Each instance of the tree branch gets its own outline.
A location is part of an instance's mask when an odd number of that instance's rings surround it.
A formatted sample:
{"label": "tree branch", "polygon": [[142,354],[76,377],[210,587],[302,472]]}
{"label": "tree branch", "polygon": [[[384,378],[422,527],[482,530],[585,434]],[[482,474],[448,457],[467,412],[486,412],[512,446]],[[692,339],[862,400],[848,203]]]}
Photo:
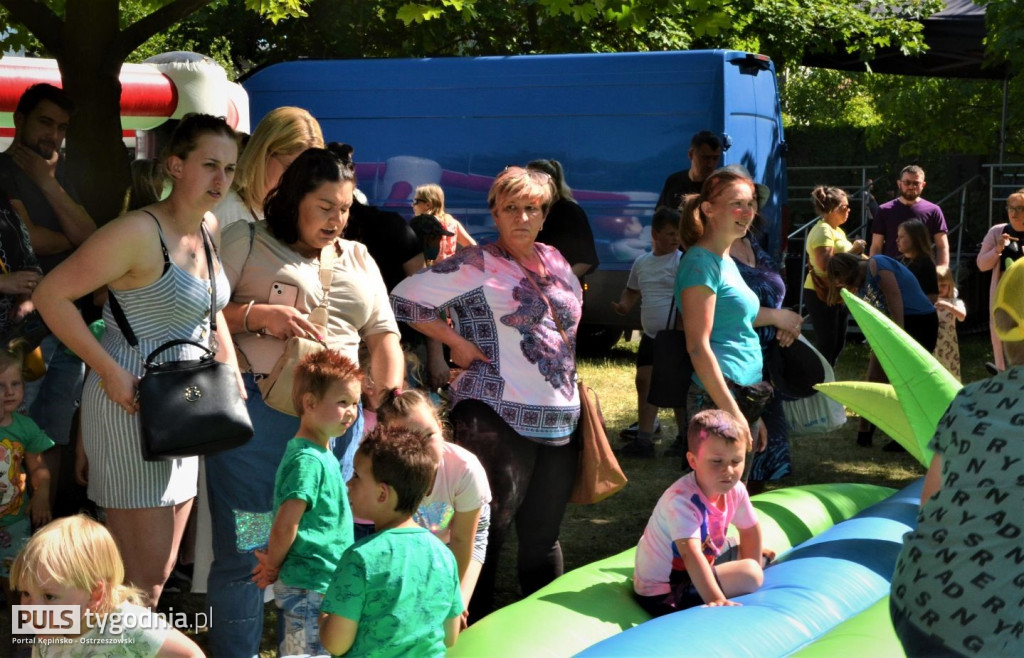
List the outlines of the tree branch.
{"label": "tree branch", "polygon": [[[147,15],[122,30],[118,45],[119,56],[123,59],[153,36],[169,28],[204,6],[210,3],[214,0],[176,0]],[[5,4],[8,0],[0,0]]]}
{"label": "tree branch", "polygon": [[62,32],[62,21],[56,14],[41,2],[36,0],[0,0],[1,4],[7,9],[13,19],[22,25],[37,38],[44,47],[57,57],[63,51]]}

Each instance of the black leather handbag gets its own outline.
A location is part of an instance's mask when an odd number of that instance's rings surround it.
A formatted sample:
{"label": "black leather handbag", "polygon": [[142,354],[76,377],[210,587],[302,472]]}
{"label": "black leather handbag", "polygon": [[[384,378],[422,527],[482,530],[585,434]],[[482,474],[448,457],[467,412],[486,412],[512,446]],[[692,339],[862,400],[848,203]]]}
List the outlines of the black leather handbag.
{"label": "black leather handbag", "polygon": [[[153,350],[145,360],[145,372],[138,385],[139,407],[142,434],[141,451],[146,461],[171,460],[184,457],[210,454],[240,446],[253,437],[253,428],[232,367],[215,360],[215,352],[202,344],[187,340],[172,340]],[[211,241],[204,225],[202,229],[211,290],[210,340],[216,335],[216,282],[211,253]],[[158,362],[157,357],[167,350],[190,344],[206,352],[199,359],[191,360]],[[128,343],[137,350],[138,341],[115,297],[110,295],[111,311]]]}
{"label": "black leather handbag", "polygon": [[[252,437],[253,429],[245,404],[239,393],[236,374],[233,367],[215,360],[215,354],[203,345],[188,340],[175,340],[160,346],[148,356],[145,364],[146,372],[138,384],[140,414],[142,430],[142,456],[150,462],[190,456],[210,454],[242,445]],[[181,345],[192,345],[206,351],[198,360],[156,362],[156,356],[165,351]]]}
{"label": "black leather handbag", "polygon": [[685,331],[676,329],[675,295],[673,295],[666,328],[657,332],[653,345],[653,362],[650,387],[647,398],[648,403],[660,408],[670,408],[685,407],[694,369],[686,345]]}

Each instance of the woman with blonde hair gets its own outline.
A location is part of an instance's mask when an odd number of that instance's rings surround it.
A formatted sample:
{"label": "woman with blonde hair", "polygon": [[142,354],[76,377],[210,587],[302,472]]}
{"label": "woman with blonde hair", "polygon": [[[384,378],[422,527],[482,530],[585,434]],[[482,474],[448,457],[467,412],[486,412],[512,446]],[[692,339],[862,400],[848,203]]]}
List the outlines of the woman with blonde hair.
{"label": "woman with blonde hair", "polygon": [[[1021,257],[1024,244],[1024,187],[1008,195],[1006,204],[1007,221],[993,225],[984,238],[976,260],[979,271],[992,271],[990,289],[990,311],[1002,273]],[[990,332],[994,358],[994,370],[1003,371],[1006,366],[1001,340],[992,326]]]}
{"label": "woman with blonde hair", "polygon": [[91,655],[103,644],[122,644],[131,647],[131,655],[164,657],[175,656],[203,656],[202,652],[194,642],[142,605],[144,593],[124,583],[125,573],[119,550],[109,531],[97,522],[81,514],[53,521],[41,529],[28,541],[15,560],[11,568],[12,586],[22,593],[21,605],[79,606],[80,635],[63,635],[74,644],[36,644],[32,656],[58,656]]}
{"label": "woman with blonde hair", "polygon": [[428,214],[435,216],[446,231],[453,235],[441,237],[439,250],[434,261],[440,261],[453,255],[458,247],[463,248],[477,244],[475,240],[458,220],[446,211],[444,193],[441,187],[435,184],[420,185],[415,189],[412,207],[415,215]]}
{"label": "woman with blonde hair", "polygon": [[269,192],[277,186],[284,171],[301,153],[309,148],[324,148],[323,132],[317,121],[307,110],[296,107],[285,106],[277,108],[266,114],[257,126],[239,157],[235,179],[231,190],[215,208],[214,213],[222,227],[239,220],[255,221],[264,219],[264,204]]}

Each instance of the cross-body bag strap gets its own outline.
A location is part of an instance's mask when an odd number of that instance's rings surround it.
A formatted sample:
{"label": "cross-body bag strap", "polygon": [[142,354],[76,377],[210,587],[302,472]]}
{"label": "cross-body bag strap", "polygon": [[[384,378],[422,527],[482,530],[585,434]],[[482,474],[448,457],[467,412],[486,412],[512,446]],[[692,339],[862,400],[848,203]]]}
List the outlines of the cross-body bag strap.
{"label": "cross-body bag strap", "polygon": [[[545,302],[560,334],[568,349],[572,352],[572,346],[555,310],[552,305],[549,298],[545,294],[535,280],[530,271],[517,260],[513,259],[515,263],[519,266],[527,279]],[[543,262],[543,258],[538,254],[538,258]]]}
{"label": "cross-body bag strap", "polygon": [[[315,324],[322,327],[325,333],[325,338],[329,331],[329,312],[328,308],[329,294],[333,280],[334,272],[333,267],[338,255],[339,246],[337,241],[333,241],[322,250],[320,258],[320,265],[319,276],[321,285],[322,293],[320,304],[310,312],[308,318]],[[323,323],[313,322],[313,316],[316,311],[321,309],[323,310]]]}

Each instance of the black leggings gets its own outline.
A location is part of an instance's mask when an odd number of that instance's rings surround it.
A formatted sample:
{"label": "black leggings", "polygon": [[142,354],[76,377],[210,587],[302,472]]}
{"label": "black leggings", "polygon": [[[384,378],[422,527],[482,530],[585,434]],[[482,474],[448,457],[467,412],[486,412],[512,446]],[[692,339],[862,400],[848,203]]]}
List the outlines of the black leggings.
{"label": "black leggings", "polygon": [[842,303],[830,306],[821,301],[813,290],[804,290],[804,306],[810,318],[814,334],[813,344],[830,365],[834,367],[845,345],[849,315],[847,307]]}
{"label": "black leggings", "polygon": [[517,433],[486,404],[475,400],[466,400],[457,404],[449,414],[455,442],[474,453],[480,460],[487,474],[492,495],[490,531],[486,557],[470,606],[470,621],[476,621],[494,609],[494,586],[500,554],[508,531],[514,520],[518,542],[518,576],[523,595],[529,595],[563,574],[562,553],[558,539],[561,522],[571,493],[579,456],[577,439],[565,446],[551,446],[528,440]]}

